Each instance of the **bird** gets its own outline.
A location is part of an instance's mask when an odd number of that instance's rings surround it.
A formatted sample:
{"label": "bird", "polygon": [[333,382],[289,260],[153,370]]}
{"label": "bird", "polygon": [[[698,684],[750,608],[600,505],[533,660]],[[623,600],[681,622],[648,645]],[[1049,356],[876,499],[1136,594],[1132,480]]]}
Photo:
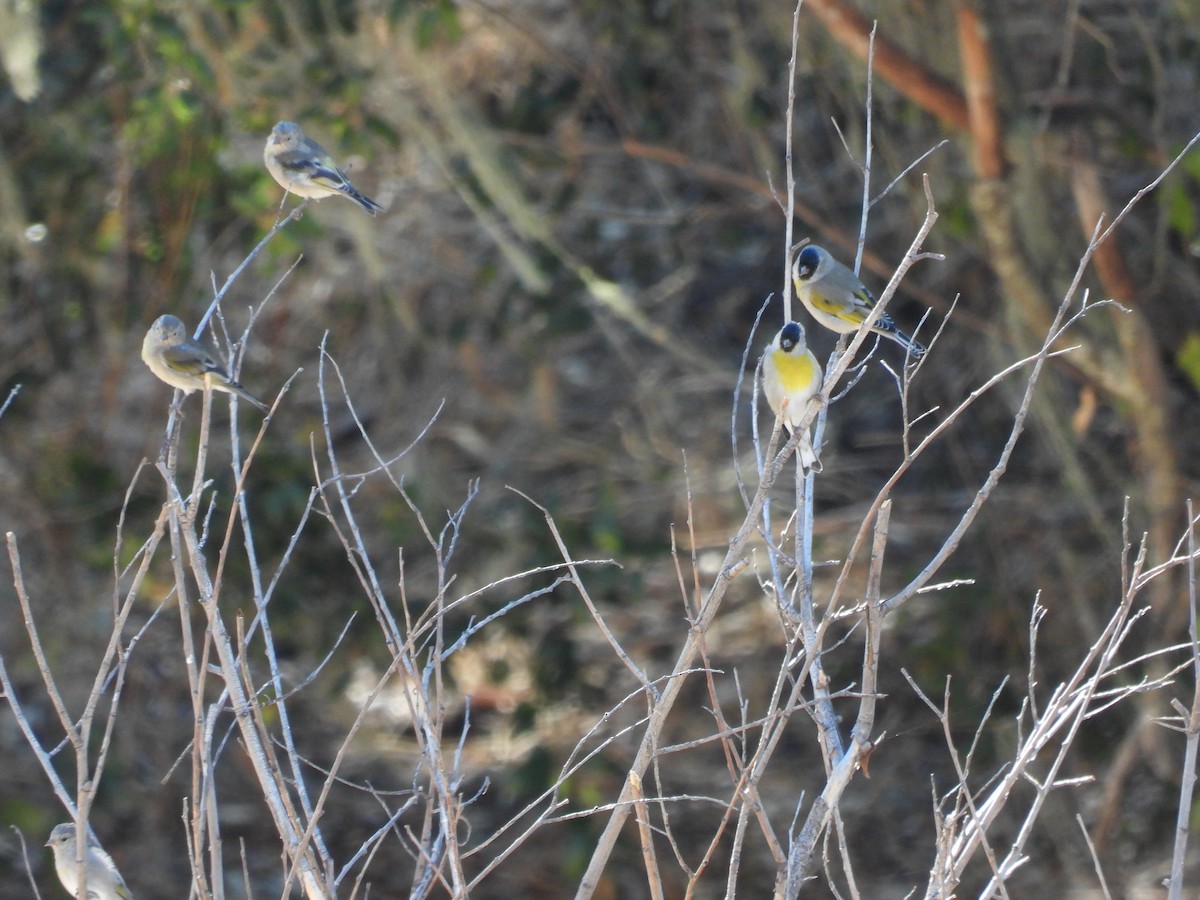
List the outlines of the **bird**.
{"label": "bird", "polygon": [[[876,298],[850,269],[838,261],[824,248],[810,244],[797,254],[792,265],[792,278],[798,297],[817,322],[834,332],[845,334],[856,332],[877,304]],[[875,322],[871,330],[901,344],[913,358],[920,358],[925,352],[924,346],[900,330],[885,311]]]}
{"label": "bird", "polygon": [[[821,390],[823,379],[823,371],[817,359],[807,347],[804,327],[793,320],[784,325],[764,351],[762,366],[763,390],[770,408],[777,417],[781,417],[788,432],[793,434],[805,417],[810,402]],[[812,469],[817,461],[817,456],[811,444],[811,436],[807,432],[800,436],[798,452],[804,469]]]}
{"label": "bird", "polygon": [[160,380],[189,394],[208,385],[213,389],[236,394],[264,412],[268,407],[234,381],[201,344],[189,336],[185,325],[179,318],[169,314],[158,317],[147,332],[142,345],[142,360]]}
{"label": "bird", "polygon": [[[112,859],[89,834],[87,843],[84,865],[88,900],[132,900],[132,895]],[[62,823],[54,827],[45,846],[50,847],[53,851],[56,873],[63,886],[73,898],[77,896],[78,880],[78,863],[76,859],[76,827],[74,823]]]}
{"label": "bird", "polygon": [[341,194],[356,202],[374,217],[384,208],[357,190],[323,147],[305,135],[296,122],[280,121],[272,129],[264,149],[264,162],[269,173],[286,191],[305,198],[320,199]]}

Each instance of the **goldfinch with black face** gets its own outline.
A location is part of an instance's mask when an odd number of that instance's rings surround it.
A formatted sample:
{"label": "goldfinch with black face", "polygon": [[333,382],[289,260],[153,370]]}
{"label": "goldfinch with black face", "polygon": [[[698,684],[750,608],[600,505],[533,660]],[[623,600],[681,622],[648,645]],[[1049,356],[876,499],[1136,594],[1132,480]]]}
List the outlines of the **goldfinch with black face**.
{"label": "goldfinch with black face", "polygon": [[173,315],[162,315],[154,322],[144,338],[141,357],[154,375],[169,385],[183,390],[185,394],[204,389],[207,384],[212,389],[238,395],[262,411],[266,411],[268,407],[233,380],[200,343],[190,337],[183,322]]}
{"label": "goldfinch with black face", "polygon": [[[798,322],[789,322],[779,332],[765,350],[762,363],[763,390],[772,412],[782,420],[789,433],[793,433],[805,416],[812,398],[819,393],[823,382],[822,368],[814,355],[807,349],[804,328]],[[797,444],[803,468],[810,469],[818,462],[807,428]]]}
{"label": "goldfinch with black face", "polygon": [[[804,247],[795,257],[792,267],[793,281],[798,297],[817,322],[834,332],[845,334],[856,332],[876,306],[876,299],[851,270],[835,259],[823,248],[811,244]],[[899,330],[885,311],[876,321],[871,330],[901,344],[913,358],[918,358],[926,352],[924,346]]]}
{"label": "goldfinch with black face", "polygon": [[264,162],[269,173],[287,191],[302,197],[314,199],[342,195],[356,202],[373,216],[382,210],[381,206],[357,190],[323,147],[305,135],[297,124],[282,120],[274,126],[264,148]]}

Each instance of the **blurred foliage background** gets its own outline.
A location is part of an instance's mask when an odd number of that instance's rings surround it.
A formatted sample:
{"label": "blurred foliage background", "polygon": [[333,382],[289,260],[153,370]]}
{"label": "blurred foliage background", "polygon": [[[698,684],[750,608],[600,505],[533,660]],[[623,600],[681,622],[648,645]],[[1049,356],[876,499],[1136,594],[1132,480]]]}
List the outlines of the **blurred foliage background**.
{"label": "blurred foliage background", "polygon": [[[783,161],[793,7],[788,2],[219,0],[205,4],[97,0],[6,4],[0,113],[0,390],[22,389],[0,424],[0,528],[16,533],[52,663],[81,703],[110,622],[116,525],[128,490],[124,557],[158,514],[162,484],[138,463],[158,455],[170,395],[137,358],[145,328],[167,310],[194,324],[220,285],[276,219],[281,191],[261,167],[262,142],[277,119],[298,120],[388,212],[375,221],[340,199],[314,205],[248,268],[222,306],[231,332],[240,335],[250,307],[275,290],[248,344],[242,381],[265,399],[303,368],[275,417],[248,489],[263,559],[278,561],[314,481],[310,447],[322,444],[316,370],[322,340],[385,457],[428,432],[399,465],[410,498],[437,529],[478,484],[451,568],[461,592],[558,557],[540,515],[510,485],[549,508],[577,558],[612,558],[621,565],[589,576],[612,626],[653,674],[668,664],[686,628],[670,543],[707,562],[743,517],[732,459],[752,474],[745,393],[731,444],[733,394],[757,312],[772,294],[754,350],[779,326],[784,275]],[[1072,337],[1084,350],[1054,367],[1004,482],[947,573],[976,583],[915,601],[890,623],[882,677],[884,742],[843,808],[869,897],[899,897],[924,880],[932,854],[930,792],[952,776],[938,726],[900,677],[904,667],[936,697],[950,676],[963,741],[1003,677],[1026,678],[1029,608],[1042,591],[1044,685],[1081,653],[1119,597],[1124,499],[1132,538],[1150,534],[1152,559],[1162,559],[1181,532],[1198,473],[1200,155],[1190,154],[1113,237],[1118,269],[1088,269],[1092,299],[1115,296],[1132,311],[1098,308]],[[1099,208],[1113,214],[1200,129],[1200,12],[1193,3],[1126,0],[979,2],[861,2],[858,6],[911,63],[965,96],[964,10],[985,25],[999,125],[1000,166],[980,163],[980,134],[910,97],[900,77],[875,76],[872,197],[939,141],[947,140],[871,209],[863,280],[880,291],[926,213],[919,174],[928,172],[941,218],[928,245],[946,260],[918,264],[889,310],[908,329],[931,307],[927,336],[959,297],[958,308],[913,387],[913,410],[954,406],[984,379],[1028,350],[1069,284]],[[563,594],[506,618],[454,674],[473,701],[470,765],[491,787],[472,810],[482,833],[551,781],[576,739],[630,688],[577,598]],[[1046,896],[1094,882],[1074,818],[1081,812],[1105,854],[1110,885],[1152,884],[1168,860],[1182,742],[1145,722],[1161,708],[1115,710],[1085,740],[1096,788],[1055,796],[1025,881]],[[188,702],[169,616],[151,626],[134,655],[115,747],[92,821],[140,899],[182,895],[180,772],[171,768],[190,735]],[[851,261],[859,218],[867,66],[828,25],[826,0],[801,11],[795,113],[796,229]],[[323,761],[352,715],[355,685],[387,660],[334,535],[313,520],[284,576],[275,623],[299,682],[356,612],[347,643],[297,702],[312,713],[301,742]],[[817,493],[817,559],[841,558],[867,502],[900,459],[900,407],[891,376],[875,361],[855,390],[832,408]],[[1006,436],[1015,394],[995,391],[899,484],[886,577],[896,588],[923,565],[975,490]],[[601,824],[584,819],[548,831],[500,870],[480,896],[562,897],[571,892]],[[782,642],[773,612],[748,574],[722,618],[712,650],[752,699],[775,678]],[[356,499],[377,564],[395,578],[402,546],[409,599],[428,596],[438,572],[410,507],[385,484],[368,482]],[[6,709],[0,719],[0,822],[23,827],[35,848],[62,818]],[[356,747],[350,777],[400,790],[412,779],[405,724],[381,718]],[[11,584],[0,582],[0,650],[49,738],[56,728],[27,648]],[[222,805],[232,857],[240,837],[266,885],[278,866],[270,824],[252,802],[238,801],[236,771]],[[791,746],[776,759],[777,826],[822,777],[814,741],[798,722]],[[342,859],[377,826],[378,809],[347,789],[322,824]],[[1184,583],[1164,581],[1142,630],[1146,647],[1179,640],[1186,617]],[[577,808],[614,797],[627,761],[619,744],[570,784]],[[976,770],[1004,760],[1023,688],[1004,694]],[[700,792],[727,777],[718,752],[673,771],[675,790]],[[29,896],[14,834],[0,834],[0,898]],[[411,862],[398,857],[371,864],[376,896],[399,896]],[[374,465],[346,415],[338,449],[347,471]],[[679,740],[710,725],[700,684],[678,720]],[[770,858],[742,861],[744,894],[770,889]],[[607,896],[641,896],[645,879],[614,864]],[[856,678],[856,651],[826,662],[839,684]],[[57,897],[47,855],[32,854],[38,885]],[[232,479],[217,450],[210,468],[224,503]],[[823,359],[834,338],[813,326],[809,338]],[[491,610],[522,592],[521,585],[485,596]],[[694,814],[696,835],[708,834],[718,812]],[[193,444],[199,401],[186,406]]]}

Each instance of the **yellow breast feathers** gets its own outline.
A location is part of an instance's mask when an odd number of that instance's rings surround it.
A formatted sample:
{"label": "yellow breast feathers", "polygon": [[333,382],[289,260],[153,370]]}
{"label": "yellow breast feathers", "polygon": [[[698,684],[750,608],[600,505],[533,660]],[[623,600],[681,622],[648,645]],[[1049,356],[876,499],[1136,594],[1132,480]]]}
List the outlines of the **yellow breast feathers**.
{"label": "yellow breast feathers", "polygon": [[792,354],[776,351],[774,360],[780,383],[786,393],[791,393],[800,391],[808,387],[814,380],[816,367],[811,354]]}

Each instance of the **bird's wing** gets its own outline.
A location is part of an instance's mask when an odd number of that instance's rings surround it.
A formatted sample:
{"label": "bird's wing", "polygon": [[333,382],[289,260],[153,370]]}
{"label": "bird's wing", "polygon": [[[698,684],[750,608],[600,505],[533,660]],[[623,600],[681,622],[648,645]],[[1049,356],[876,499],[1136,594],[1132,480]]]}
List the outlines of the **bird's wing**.
{"label": "bird's wing", "polygon": [[860,288],[853,293],[853,302],[856,308],[861,309],[868,314],[876,305],[877,301],[873,294],[864,286]]}
{"label": "bird's wing", "polygon": [[819,288],[812,288],[807,293],[807,301],[816,312],[822,313],[833,319],[847,323],[853,328],[857,328],[864,321],[871,309],[856,295],[848,296],[843,292],[839,298],[833,299],[822,293]]}
{"label": "bird's wing", "polygon": [[189,375],[200,376],[210,372],[222,372],[220,368],[208,353],[201,348],[187,345],[172,346],[163,349],[163,359],[167,366],[176,371]]}
{"label": "bird's wing", "polygon": [[[864,321],[877,304],[877,300],[867,288],[863,287],[854,293],[856,309],[861,310],[861,317],[859,321]],[[886,332],[896,331],[896,327],[894,322],[887,311],[883,311],[878,318],[875,325],[875,330]]]}
{"label": "bird's wing", "polygon": [[307,153],[302,150],[293,150],[279,155],[276,159],[280,166],[287,172],[307,178],[309,181],[324,185],[334,190],[344,190],[350,185],[347,176],[326,155]]}
{"label": "bird's wing", "polygon": [[[815,308],[829,315],[854,325],[861,325],[871,313],[877,302],[873,294],[863,285],[851,293],[849,297],[841,300],[831,300],[815,289],[810,292],[810,301]],[[877,320],[876,328],[887,331],[895,327],[891,319],[885,311]]]}

